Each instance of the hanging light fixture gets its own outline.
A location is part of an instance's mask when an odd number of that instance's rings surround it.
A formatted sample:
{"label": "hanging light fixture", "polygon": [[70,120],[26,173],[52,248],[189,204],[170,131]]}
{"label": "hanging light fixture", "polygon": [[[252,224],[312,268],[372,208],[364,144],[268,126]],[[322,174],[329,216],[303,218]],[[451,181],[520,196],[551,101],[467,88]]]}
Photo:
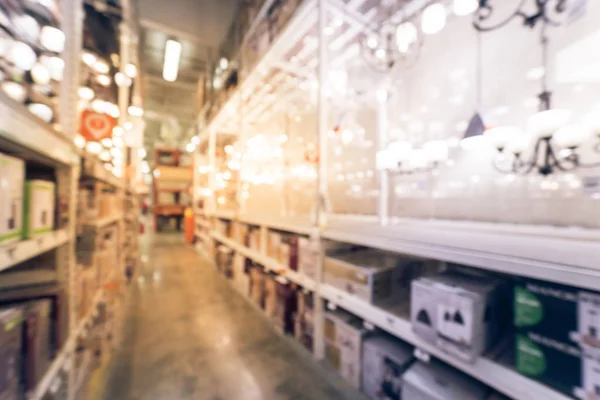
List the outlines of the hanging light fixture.
{"label": "hanging light fixture", "polygon": [[81,99],[89,101],[93,99],[95,95],[95,94],[94,90],[86,86],[81,86],[78,90],[78,94]]}
{"label": "hanging light fixture", "polygon": [[134,78],[137,76],[137,68],[134,64],[130,63],[129,63],[125,65],[125,72],[126,76],[133,79]]}
{"label": "hanging light fixture", "polygon": [[120,72],[115,73],[115,83],[120,87],[128,87],[132,85],[132,79]]}
{"label": "hanging light fixture", "polygon": [[40,44],[46,49],[52,52],[58,53],[62,53],[64,51],[65,41],[65,37],[64,33],[60,30],[56,28],[49,26],[44,26],[41,31],[40,36]]}
{"label": "hanging light fixture", "polygon": [[[545,25],[557,25],[556,17],[566,12],[568,3],[568,0],[521,0],[517,8],[506,18],[498,22],[492,23],[491,21],[495,13],[494,0],[478,0],[479,6],[476,11],[473,24],[476,29],[480,31],[492,31],[504,27],[514,19],[521,18],[525,27],[533,28],[540,22]],[[497,4],[503,1],[496,0]],[[530,7],[526,3],[532,3]]]}
{"label": "hanging light fixture", "polygon": [[17,68],[23,71],[28,71],[35,65],[36,61],[36,55],[32,48],[27,44],[23,42],[14,42],[11,46],[9,53],[8,58]]}
{"label": "hanging light fixture", "polygon": [[465,16],[474,13],[478,9],[479,5],[479,0],[453,0],[453,13],[458,16]]}
{"label": "hanging light fixture", "polygon": [[111,78],[107,75],[98,75],[96,78],[97,82],[101,85],[105,87],[109,86],[111,82]]}
{"label": "hanging light fixture", "polygon": [[30,112],[38,117],[47,123],[51,123],[53,116],[53,111],[48,105],[40,103],[30,103],[27,107]]}
{"label": "hanging light fixture", "polygon": [[83,51],[81,57],[83,62],[89,67],[93,67],[95,64],[97,60],[97,56],[93,53],[88,51]]}
{"label": "hanging light fixture", "polygon": [[32,80],[37,84],[42,85],[46,85],[50,82],[51,76],[50,78],[50,73],[46,67],[40,62],[37,62],[32,68],[30,72]]}
{"label": "hanging light fixture", "polygon": [[20,103],[22,103],[26,100],[27,96],[27,92],[26,88],[22,85],[16,82],[9,81],[2,82],[0,87],[5,94],[12,99]]}
{"label": "hanging light fixture", "polygon": [[425,8],[421,16],[421,28],[422,32],[428,35],[435,34],[439,32],[445,27],[447,18],[446,10],[445,6],[440,3],[434,3]]}
{"label": "hanging light fixture", "polygon": [[110,66],[109,65],[106,61],[101,59],[97,59],[93,65],[93,67],[92,67],[97,73],[102,74],[108,74],[110,70]]}

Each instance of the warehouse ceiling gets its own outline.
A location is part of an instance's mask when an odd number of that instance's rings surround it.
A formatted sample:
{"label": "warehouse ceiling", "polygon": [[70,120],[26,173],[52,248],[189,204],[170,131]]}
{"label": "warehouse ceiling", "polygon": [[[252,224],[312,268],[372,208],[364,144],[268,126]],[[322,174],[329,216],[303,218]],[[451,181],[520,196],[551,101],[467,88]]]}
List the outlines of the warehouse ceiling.
{"label": "warehouse ceiling", "polygon": [[[217,55],[217,50],[232,23],[238,0],[139,0],[140,30],[140,64],[144,80],[143,95],[145,114],[145,145],[150,150],[155,144],[180,147],[189,140],[189,136],[194,133],[195,120],[201,105],[204,84],[203,79],[209,66]],[[175,82],[168,82],[163,79],[162,74],[166,42],[169,38],[182,44],[182,51],[178,77]]]}

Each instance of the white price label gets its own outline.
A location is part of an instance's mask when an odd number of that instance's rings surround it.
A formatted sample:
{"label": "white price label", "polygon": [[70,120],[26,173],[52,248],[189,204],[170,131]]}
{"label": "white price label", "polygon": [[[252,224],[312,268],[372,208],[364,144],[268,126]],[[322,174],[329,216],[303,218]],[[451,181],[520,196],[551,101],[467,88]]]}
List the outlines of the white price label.
{"label": "white price label", "polygon": [[421,349],[417,348],[415,348],[414,351],[414,357],[423,362],[428,363],[430,362],[430,354]]}

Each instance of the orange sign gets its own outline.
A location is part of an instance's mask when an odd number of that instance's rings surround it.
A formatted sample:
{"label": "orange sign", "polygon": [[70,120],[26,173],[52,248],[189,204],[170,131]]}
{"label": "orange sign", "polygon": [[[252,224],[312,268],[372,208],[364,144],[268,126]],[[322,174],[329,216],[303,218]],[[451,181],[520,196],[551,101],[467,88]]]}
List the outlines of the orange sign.
{"label": "orange sign", "polygon": [[112,133],[113,129],[116,125],[116,119],[106,114],[102,114],[91,111],[83,111],[81,116],[80,133],[87,141],[99,141],[105,138],[112,138]]}

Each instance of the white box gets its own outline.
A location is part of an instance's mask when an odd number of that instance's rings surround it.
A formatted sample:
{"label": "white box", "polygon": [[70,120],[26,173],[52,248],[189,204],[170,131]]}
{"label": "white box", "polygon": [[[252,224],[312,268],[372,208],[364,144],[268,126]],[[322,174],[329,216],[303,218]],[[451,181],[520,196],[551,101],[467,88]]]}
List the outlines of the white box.
{"label": "white box", "polygon": [[23,160],[0,153],[0,189],[1,193],[0,210],[0,243],[5,243],[21,239],[23,226],[23,196],[24,188],[25,168]]}
{"label": "white box", "polygon": [[362,350],[362,340],[368,331],[364,328],[360,319],[350,314],[340,311],[334,312],[327,312],[325,316],[325,357],[329,364],[336,368],[342,377],[353,387],[360,390],[361,386]]}
{"label": "white box", "polygon": [[402,400],[486,400],[489,390],[485,385],[451,367],[436,361],[426,364],[417,361],[403,376]]}
{"label": "white box", "polygon": [[413,355],[413,347],[406,343],[389,335],[381,333],[365,339],[363,345],[363,363],[362,391],[372,398],[378,400],[382,398],[399,399],[402,391],[402,376],[414,360]]}
{"label": "white box", "polygon": [[30,238],[53,230],[55,215],[55,183],[42,180],[30,180],[26,182],[25,189],[24,214],[24,221],[23,238]]}

